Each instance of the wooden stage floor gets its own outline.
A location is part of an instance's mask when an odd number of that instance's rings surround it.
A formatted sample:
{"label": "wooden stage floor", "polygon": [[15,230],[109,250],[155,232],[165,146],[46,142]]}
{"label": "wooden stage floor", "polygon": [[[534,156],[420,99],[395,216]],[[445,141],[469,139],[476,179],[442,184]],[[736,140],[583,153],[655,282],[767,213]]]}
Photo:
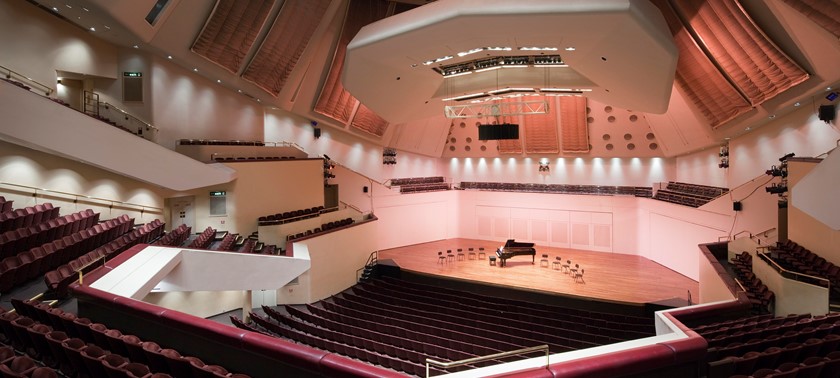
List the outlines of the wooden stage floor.
{"label": "wooden stage floor", "polygon": [[[565,296],[592,298],[614,302],[639,304],[665,301],[678,298],[682,304],[687,304],[688,290],[695,303],[699,296],[699,283],[646,258],[634,255],[586,251],[571,249],[536,246],[537,253],[535,264],[531,264],[531,256],[517,256],[507,260],[507,266],[503,268],[489,265],[488,257],[495,256],[495,250],[503,243],[468,239],[450,239],[379,251],[379,259],[391,259],[404,270],[430,275],[446,276],[451,278]],[[457,248],[463,248],[466,256],[469,247],[474,247],[477,254],[479,247],[484,247],[487,255],[482,261],[477,259],[439,263],[437,252],[451,249],[455,255]],[[577,263],[585,272],[582,282],[575,282],[570,275],[551,268],[556,256],[561,256],[563,261],[570,259],[573,267]],[[549,254],[549,267],[540,266],[541,254]]]}

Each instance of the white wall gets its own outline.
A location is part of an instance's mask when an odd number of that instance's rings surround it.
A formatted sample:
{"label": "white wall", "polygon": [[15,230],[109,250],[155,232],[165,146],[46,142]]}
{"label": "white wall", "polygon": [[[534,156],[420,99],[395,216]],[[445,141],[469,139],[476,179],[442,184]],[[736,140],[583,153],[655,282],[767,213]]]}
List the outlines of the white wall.
{"label": "white wall", "polygon": [[729,188],[736,187],[762,174],[773,165],[779,166],[779,158],[788,153],[792,152],[801,157],[814,157],[829,151],[835,147],[840,135],[833,127],[818,119],[815,109],[803,105],[800,109],[779,118],[743,136],[730,141],[730,151]]}
{"label": "white wall", "polygon": [[[136,223],[143,223],[156,219],[163,219],[163,197],[169,192],[141,182],[126,178],[85,164],[0,141],[0,184],[0,194],[8,200],[14,200],[14,208],[21,208],[41,203],[48,202],[61,207],[61,214],[67,214],[90,208],[100,213],[103,219],[113,218],[123,214],[136,218]],[[21,185],[75,194],[80,196],[72,196],[42,191],[38,191],[35,197],[30,189],[21,189],[4,183]],[[117,205],[112,207],[106,202],[85,198],[84,195],[135,204],[140,206]],[[144,212],[142,206],[149,206]]]}
{"label": "white wall", "polygon": [[720,158],[719,154],[720,150],[719,147],[712,147],[701,151],[682,156],[676,158],[676,175],[673,180],[674,181],[721,187],[729,187],[727,176],[727,169],[719,168]]}
{"label": "white wall", "polygon": [[221,85],[180,67],[164,58],[153,56],[151,60],[151,92],[153,104],[150,122],[161,130],[158,139],[159,143],[169,148],[174,148],[177,139],[263,140],[263,108],[260,104]]}
{"label": "white wall", "polygon": [[298,284],[290,284],[277,291],[278,303],[284,303],[289,304],[314,302],[336,294],[355,284],[357,270],[363,267],[371,253],[376,250],[377,221],[360,224],[307,239],[294,243],[294,258],[304,255],[311,259],[311,269],[299,277]]}
{"label": "white wall", "polygon": [[177,292],[159,293],[153,292],[146,295],[142,301],[157,305],[165,308],[174,310],[205,318],[233,310],[241,308],[245,302],[246,296],[246,291],[193,291],[191,292]]}
{"label": "white wall", "polygon": [[495,158],[451,158],[443,163],[447,170],[445,176],[453,178],[456,182],[465,181],[475,181],[560,184],[589,185],[630,186],[650,186],[656,182],[666,181],[675,176],[674,159],[658,158],[608,158],[556,157],[548,158],[550,165],[550,173],[539,172],[540,159],[527,157],[497,157]]}
{"label": "white wall", "polygon": [[[257,221],[259,217],[282,212],[314,207],[323,205],[324,198],[323,185],[323,164],[321,159],[297,159],[293,160],[228,163],[224,165],[236,171],[237,179],[230,183],[206,187],[191,191],[174,194],[169,197],[195,196],[195,223],[192,230],[199,233],[208,227],[246,235],[258,230]],[[226,191],[227,214],[223,216],[211,216],[209,206],[210,200],[209,191]]]}
{"label": "white wall", "polygon": [[0,65],[7,67],[55,89],[56,83],[56,70],[66,71],[102,77],[117,77],[117,51],[114,46],[67,22],[62,22],[27,2],[21,1],[2,1],[0,5],[0,35],[8,36],[1,42],[0,55]]}

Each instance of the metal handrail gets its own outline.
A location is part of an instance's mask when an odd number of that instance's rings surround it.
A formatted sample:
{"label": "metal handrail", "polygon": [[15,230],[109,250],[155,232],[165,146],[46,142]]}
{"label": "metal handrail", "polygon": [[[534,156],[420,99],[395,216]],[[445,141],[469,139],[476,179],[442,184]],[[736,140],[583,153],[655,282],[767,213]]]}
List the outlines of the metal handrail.
{"label": "metal handrail", "polygon": [[5,71],[7,80],[12,78],[12,74],[16,75],[18,79],[24,80],[30,83],[35,84],[40,87],[41,87],[46,96],[50,96],[55,90],[51,87],[41,83],[25,75],[10,69],[1,65],[0,66],[0,70]]}
{"label": "metal handrail", "polygon": [[504,357],[535,352],[544,351],[546,358],[546,363],[545,367],[547,368],[549,364],[549,349],[548,345],[541,345],[533,347],[523,348],[511,351],[503,352],[485,356],[474,357],[457,361],[447,362],[438,361],[430,358],[426,358],[426,377],[429,378],[430,364],[445,369],[480,362],[491,360]]}
{"label": "metal handrail", "polygon": [[139,207],[142,213],[147,209],[163,212],[163,208],[114,200],[67,192],[35,187],[24,185],[5,182],[0,182],[0,185],[3,185],[34,190],[33,196],[37,195],[38,191],[49,193],[54,193],[66,196],[75,197],[76,202],[80,199],[94,201],[99,201],[109,203],[113,207],[114,203],[123,206]]}
{"label": "metal handrail", "polygon": [[759,252],[757,254],[761,259],[770,264],[784,277],[786,274],[794,276],[796,281],[803,282],[797,277],[805,277],[825,283],[826,287],[830,289],[830,280],[825,278],[792,271],[786,269],[782,267],[772,259],[772,257],[765,253]]}
{"label": "metal handrail", "polygon": [[114,105],[107,102],[99,102],[99,106],[107,106],[112,108],[116,110],[126,116],[130,117],[146,126],[147,127],[158,131],[160,129],[143,120],[118,107]]}

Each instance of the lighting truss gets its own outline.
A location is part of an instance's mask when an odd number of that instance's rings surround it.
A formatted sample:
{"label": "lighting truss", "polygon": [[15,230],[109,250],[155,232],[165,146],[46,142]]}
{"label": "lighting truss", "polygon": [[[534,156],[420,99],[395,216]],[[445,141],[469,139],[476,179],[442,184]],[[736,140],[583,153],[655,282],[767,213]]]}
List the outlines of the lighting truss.
{"label": "lighting truss", "polygon": [[549,113],[549,106],[547,101],[540,100],[529,101],[502,103],[491,103],[460,105],[448,105],[444,107],[445,116],[450,119],[463,118],[474,118],[521,115],[544,114]]}

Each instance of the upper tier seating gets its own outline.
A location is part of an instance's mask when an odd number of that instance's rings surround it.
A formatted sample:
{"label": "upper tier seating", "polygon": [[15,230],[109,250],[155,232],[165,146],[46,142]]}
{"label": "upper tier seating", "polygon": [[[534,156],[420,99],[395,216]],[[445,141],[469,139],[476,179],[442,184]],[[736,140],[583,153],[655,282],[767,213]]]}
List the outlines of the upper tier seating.
{"label": "upper tier seating", "polygon": [[753,311],[760,314],[770,312],[769,307],[773,302],[775,298],[775,294],[754,274],[752,268],[753,258],[748,252],[744,251],[733,258],[731,262],[738,280],[746,291],[746,293],[753,307]]}
{"label": "upper tier seating", "polygon": [[461,182],[460,189],[500,191],[529,192],[546,193],[571,194],[602,195],[625,195],[650,198],[652,189],[648,187],[612,186],[578,185],[552,184],[516,183],[476,182]]}
{"label": "upper tier seating", "polygon": [[292,235],[287,235],[287,241],[289,241],[297,239],[314,235],[332,230],[337,228],[346,226],[351,225],[356,222],[351,218],[346,218],[341,220],[324,223],[319,227],[314,229]]}
{"label": "upper tier seating", "polygon": [[669,182],[665,189],[659,189],[653,198],[659,200],[692,207],[699,207],[709,202],[715,198],[728,192],[727,188],[716,187],[678,182]]}
{"label": "upper tier seating", "polygon": [[[50,203],[45,203],[22,209],[11,210],[0,212],[0,233],[21,228],[25,228],[57,218],[59,215],[59,208],[54,206]],[[7,203],[11,206],[11,202]]]}
{"label": "upper tier seating", "polygon": [[[262,226],[267,225],[274,225],[286,223],[319,216],[321,213],[325,212],[323,206],[317,206],[315,207],[291,211],[258,217],[258,224]],[[331,208],[330,211],[334,211]]]}
{"label": "upper tier seating", "polygon": [[[830,313],[825,316],[795,315],[774,318],[770,315],[749,316],[727,321],[695,326],[694,330],[707,339],[709,346],[707,357],[708,378],[714,378],[736,376],[766,376],[763,374],[779,374],[772,376],[799,377],[837,377],[840,368],[840,313]],[[788,375],[780,374],[783,372],[794,372]]]}
{"label": "upper tier seating", "polygon": [[[44,278],[48,290],[58,298],[66,297],[69,285],[77,280],[79,272],[87,273],[101,265],[93,263],[103,259],[109,260],[136,244],[148,244],[161,236],[165,225],[159,220],[155,220],[121,235],[89,252],[83,254],[66,264],[59,266],[52,271],[45,273]],[[64,250],[58,250],[54,253],[64,253]]]}
{"label": "upper tier seating", "polygon": [[200,249],[207,249],[214,240],[216,235],[216,230],[211,227],[208,227],[200,234],[189,244],[187,248]]}
{"label": "upper tier seating", "polygon": [[0,196],[0,213],[4,213],[12,210],[13,203],[14,201],[4,199],[6,198],[2,196]]}
{"label": "upper tier seating", "polygon": [[215,156],[213,161],[220,162],[247,162],[270,161],[278,161],[296,159],[294,156],[273,156],[269,157],[257,156],[258,157],[250,156],[245,157],[237,156],[239,157],[225,156]]}
{"label": "upper tier seating", "polygon": [[[381,279],[358,285],[338,295],[305,307],[287,306],[279,310],[264,307],[267,318],[252,314],[253,324],[238,326],[272,334],[411,374],[425,376],[425,357],[451,361],[548,343],[553,353],[567,351],[654,335],[652,318],[641,318],[585,311],[486,296],[392,279]],[[476,365],[481,366],[507,361],[503,359]]]}
{"label": "upper tier seating", "polygon": [[184,242],[189,236],[191,232],[191,228],[184,224],[181,224],[180,226],[156,241],[153,245],[171,246],[176,247],[181,246]]}
{"label": "upper tier seating", "polygon": [[231,140],[216,140],[194,139],[180,139],[177,144],[184,145],[219,145],[242,146],[265,146],[265,143],[262,141],[253,141]]}
{"label": "upper tier seating", "polygon": [[[840,267],[791,240],[788,240],[782,243],[778,243],[775,247],[771,248],[770,253],[771,258],[785,269],[796,272],[813,276],[824,278],[830,281],[830,296],[833,298],[840,298]],[[825,281],[813,280],[810,283],[817,285],[825,285]]]}
{"label": "upper tier seating", "polygon": [[430,191],[451,190],[453,186],[449,183],[446,183],[444,178],[440,176],[432,176],[434,177],[401,178],[391,179],[390,182],[391,187],[397,186],[400,187],[400,193],[426,192]]}
{"label": "upper tier seating", "polygon": [[17,350],[53,369],[58,369],[64,375],[70,377],[186,377],[216,377],[247,378],[247,374],[231,374],[224,367],[207,363],[196,357],[183,355],[176,350],[160,346],[155,341],[145,341],[134,335],[124,334],[121,331],[62,310],[37,301],[24,301],[12,299],[16,312],[10,312],[0,308],[0,329],[5,342],[14,345]]}
{"label": "upper tier seating", "polygon": [[95,213],[89,209],[76,213],[56,218],[31,226],[8,231],[4,233],[0,234],[0,258],[4,258],[17,255],[17,254],[30,249],[53,241],[91,227],[99,221],[99,213]]}

